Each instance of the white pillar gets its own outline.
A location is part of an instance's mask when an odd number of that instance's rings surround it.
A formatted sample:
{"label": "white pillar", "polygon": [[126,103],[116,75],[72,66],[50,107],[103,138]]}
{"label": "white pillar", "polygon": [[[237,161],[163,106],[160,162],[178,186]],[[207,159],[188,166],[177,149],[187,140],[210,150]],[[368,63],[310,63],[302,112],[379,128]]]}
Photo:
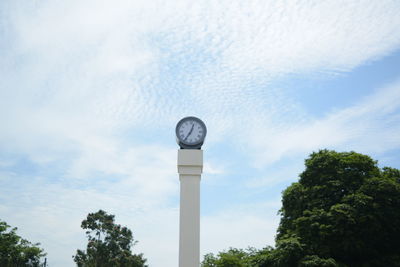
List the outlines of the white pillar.
{"label": "white pillar", "polygon": [[180,149],[178,152],[178,170],[180,181],[180,227],[179,250],[179,267],[199,267],[200,263],[200,182],[203,165],[203,151],[198,149]]}

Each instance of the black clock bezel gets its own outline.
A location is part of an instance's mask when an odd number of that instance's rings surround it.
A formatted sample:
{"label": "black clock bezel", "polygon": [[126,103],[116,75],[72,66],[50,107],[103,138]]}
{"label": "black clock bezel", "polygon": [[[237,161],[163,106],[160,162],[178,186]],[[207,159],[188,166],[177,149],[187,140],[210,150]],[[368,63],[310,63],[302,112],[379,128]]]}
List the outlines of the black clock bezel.
{"label": "black clock bezel", "polygon": [[[202,144],[203,145],[205,138],[207,134],[207,129],[205,123],[200,119],[196,117],[192,116],[188,116],[181,119],[177,124],[175,130],[176,136],[176,140],[181,149],[201,149]],[[194,143],[188,143],[180,139],[179,132],[178,133],[179,126],[187,120],[193,120],[199,123],[203,129],[204,133],[201,139],[197,142],[193,144]]]}

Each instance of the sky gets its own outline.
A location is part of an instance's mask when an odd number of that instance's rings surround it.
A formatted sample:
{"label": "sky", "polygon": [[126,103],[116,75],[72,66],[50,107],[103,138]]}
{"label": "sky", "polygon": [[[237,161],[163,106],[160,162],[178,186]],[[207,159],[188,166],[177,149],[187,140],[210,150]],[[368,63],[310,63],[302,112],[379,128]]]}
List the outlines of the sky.
{"label": "sky", "polygon": [[0,219],[18,228],[18,233],[32,242],[40,242],[47,253],[48,266],[75,266],[71,256],[86,246],[85,232],[79,226],[87,214],[101,209],[115,215],[116,223],[130,227],[138,244],[133,247],[133,253],[143,253],[151,267],[175,267],[178,261],[179,207],[179,182],[176,163],[178,145],[175,140],[175,125],[184,116],[197,116],[207,124],[207,135],[204,147],[204,170],[201,183],[201,254],[221,251],[230,247],[240,248],[273,246],[281,208],[281,192],[297,179],[309,154],[320,149],[360,152],[378,160],[378,166],[400,167],[400,2],[395,0],[269,1],[215,1],[69,0],[1,0],[0,5]]}

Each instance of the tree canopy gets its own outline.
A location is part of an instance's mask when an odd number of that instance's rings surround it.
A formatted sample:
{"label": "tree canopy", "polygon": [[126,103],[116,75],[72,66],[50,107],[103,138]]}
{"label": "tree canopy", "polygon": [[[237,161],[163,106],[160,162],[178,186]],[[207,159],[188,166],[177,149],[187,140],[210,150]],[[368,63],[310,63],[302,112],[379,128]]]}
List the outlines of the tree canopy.
{"label": "tree canopy", "polygon": [[253,248],[249,248],[245,250],[241,249],[231,248],[227,251],[219,252],[216,256],[211,253],[205,255],[201,267],[228,267],[232,266],[243,267],[247,267],[254,266],[254,260],[256,257],[257,250]]}
{"label": "tree canopy", "polygon": [[282,215],[277,237],[277,244],[288,239],[295,239],[300,242],[302,250],[297,261],[304,257],[318,257],[322,259],[333,259],[339,264],[344,264],[350,266],[400,266],[400,247],[397,242],[400,237],[400,177],[400,171],[392,168],[379,169],[376,162],[368,156],[352,152],[339,153],[334,151],[322,150],[313,154],[305,161],[306,169],[300,176],[299,182],[293,184],[283,192],[281,215]]}
{"label": "tree canopy", "polygon": [[[345,266],[400,266],[400,247],[398,243],[400,236],[400,171],[396,169],[387,167],[380,169],[375,161],[368,156],[353,152],[338,152],[326,150],[322,150],[311,154],[305,161],[306,168],[300,175],[299,181],[292,184],[283,192],[282,198],[281,219],[277,234],[275,248],[267,248],[242,255],[237,263],[230,265],[223,265],[225,254],[221,253],[216,256],[207,256],[203,262],[203,267],[242,266]],[[253,259],[251,264],[246,263],[249,257]],[[207,261],[213,264],[206,265]]]}
{"label": "tree canopy", "polygon": [[43,249],[39,247],[39,243],[32,244],[32,243],[26,240],[21,237],[16,233],[17,229],[16,227],[13,228],[5,222],[0,220],[0,266],[4,267],[27,266],[37,267],[41,265],[41,258],[45,256]]}
{"label": "tree canopy", "polygon": [[86,229],[86,233],[88,240],[86,251],[80,250],[78,249],[76,254],[73,258],[78,267],[145,267],[146,260],[142,254],[132,254],[131,249],[132,246],[138,242],[133,239],[132,231],[126,227],[114,223],[114,215],[110,215],[100,209],[97,213],[89,213],[86,219],[82,221],[81,228]]}

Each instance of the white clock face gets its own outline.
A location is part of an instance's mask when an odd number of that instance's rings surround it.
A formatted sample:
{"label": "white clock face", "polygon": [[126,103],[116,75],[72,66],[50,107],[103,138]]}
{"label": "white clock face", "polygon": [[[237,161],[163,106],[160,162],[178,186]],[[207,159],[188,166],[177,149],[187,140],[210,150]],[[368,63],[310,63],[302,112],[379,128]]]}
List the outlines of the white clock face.
{"label": "white clock face", "polygon": [[205,134],[205,130],[199,122],[195,120],[192,120],[188,119],[179,125],[178,132],[179,138],[182,142],[192,145],[190,144],[195,144],[200,142],[203,138]]}

